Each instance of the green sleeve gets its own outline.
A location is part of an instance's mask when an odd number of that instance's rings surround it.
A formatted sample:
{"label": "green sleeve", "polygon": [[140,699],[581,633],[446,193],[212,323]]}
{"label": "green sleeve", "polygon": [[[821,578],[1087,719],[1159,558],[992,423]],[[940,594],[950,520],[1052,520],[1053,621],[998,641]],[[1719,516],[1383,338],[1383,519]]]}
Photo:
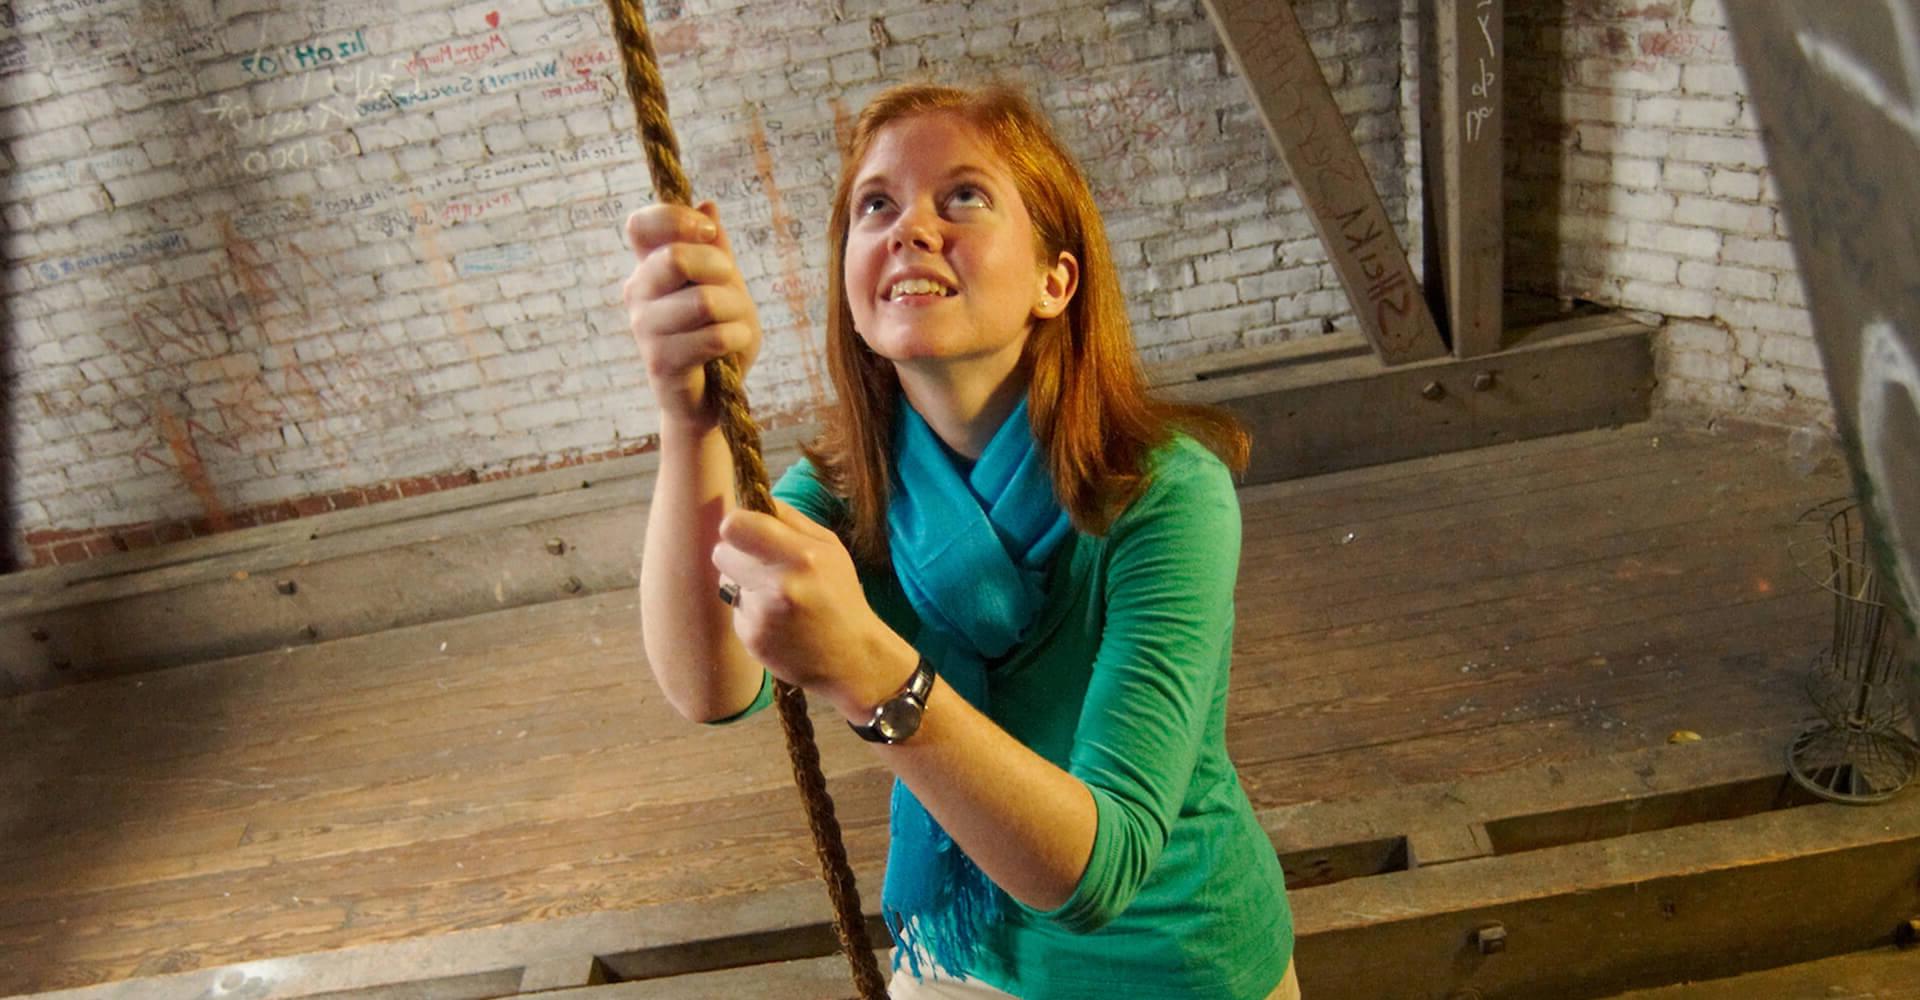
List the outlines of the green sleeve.
{"label": "green sleeve", "polygon": [[775,498],[785,502],[815,522],[831,529],[836,529],[845,518],[846,502],[832,493],[820,479],[816,469],[809,460],[803,457],[785,472],[771,490]]}
{"label": "green sleeve", "polygon": [[[843,502],[831,494],[819,480],[811,463],[803,457],[787,470],[771,490],[774,497],[787,503],[816,522],[831,528],[843,507]],[[740,712],[724,718],[709,721],[709,725],[725,725],[737,722],[758,713],[772,704],[774,693],[772,677],[763,671],[762,684],[754,700]]]}
{"label": "green sleeve", "polygon": [[1162,452],[1149,489],[1116,522],[1107,539],[1109,558],[1102,583],[1106,615],[1067,770],[1088,785],[1097,807],[1097,827],[1092,856],[1073,897],[1045,916],[1077,934],[1097,930],[1125,910],[1155,867],[1185,800],[1216,698],[1228,669],[1241,530],[1238,502],[1228,469],[1196,443],[1184,438]]}

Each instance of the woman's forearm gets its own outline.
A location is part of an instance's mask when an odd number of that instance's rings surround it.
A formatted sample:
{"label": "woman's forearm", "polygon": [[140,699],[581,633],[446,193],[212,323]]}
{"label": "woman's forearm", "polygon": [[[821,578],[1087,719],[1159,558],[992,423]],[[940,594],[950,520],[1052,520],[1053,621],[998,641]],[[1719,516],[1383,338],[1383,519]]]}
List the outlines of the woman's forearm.
{"label": "woman's forearm", "polygon": [[[887,766],[902,779],[940,825],[994,883],[1023,904],[1043,912],[1057,909],[1074,895],[1091,857],[1098,820],[1093,797],[1083,782],[1026,747],[943,682],[937,679],[919,730],[901,745],[875,745]],[[843,715],[856,718],[893,692],[887,691],[846,692],[835,700]],[[910,646],[896,637],[897,645],[879,655],[899,662],[899,682],[904,682],[917,657]]]}
{"label": "woman's forearm", "polygon": [[704,722],[738,713],[752,702],[762,683],[762,670],[745,651],[732,631],[730,609],[717,599],[718,573],[711,561],[720,522],[734,504],[731,460],[717,425],[662,426],[660,454],[641,562],[640,589],[643,641],[648,661],[669,701],[682,716]]}

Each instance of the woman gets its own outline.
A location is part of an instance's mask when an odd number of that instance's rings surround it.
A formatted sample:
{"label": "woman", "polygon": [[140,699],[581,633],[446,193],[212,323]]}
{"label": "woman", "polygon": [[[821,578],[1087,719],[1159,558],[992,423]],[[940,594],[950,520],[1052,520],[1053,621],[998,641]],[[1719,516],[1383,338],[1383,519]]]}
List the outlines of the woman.
{"label": "woman", "polygon": [[734,510],[730,463],[704,392],[703,362],[730,351],[750,363],[760,343],[757,316],[712,206],[643,208],[627,224],[638,260],[624,295],[661,411],[661,451],[640,581],[646,654],[672,705],[691,720],[729,722],[766,706],[775,676],[834,706],[896,774],[883,909],[897,945],[892,996],[1095,997],[1122,986],[1134,997],[1292,998],[1292,928],[1277,861],[1224,752],[1224,716],[1240,523],[1229,468],[1245,465],[1245,434],[1218,412],[1151,401],[1139,371],[1102,223],[1080,170],[1032,106],[1013,92],[912,85],[884,92],[862,113],[846,152],[830,223],[828,358],[837,394],[820,439],[776,487],[776,515]]}

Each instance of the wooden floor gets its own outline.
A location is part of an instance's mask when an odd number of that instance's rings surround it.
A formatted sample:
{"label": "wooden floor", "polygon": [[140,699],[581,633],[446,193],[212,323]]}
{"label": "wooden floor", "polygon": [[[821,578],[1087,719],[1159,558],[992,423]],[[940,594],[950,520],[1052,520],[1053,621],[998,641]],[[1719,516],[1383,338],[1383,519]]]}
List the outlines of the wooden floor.
{"label": "wooden floor", "polygon": [[[812,880],[811,855],[773,718],[712,730],[673,717],[641,662],[634,598],[614,593],[14,697],[0,707],[0,996],[670,900],[694,901]],[[1824,641],[1830,606],[1786,556],[1787,528],[1802,509],[1846,490],[1836,462],[1808,476],[1787,468],[1782,438],[1633,425],[1248,489],[1230,745],[1258,807],[1366,796],[1401,786],[1579,759],[1662,743],[1682,728],[1709,740],[1805,716],[1799,678]],[[886,779],[866,749],[822,715],[823,755],[857,865],[882,858]]]}

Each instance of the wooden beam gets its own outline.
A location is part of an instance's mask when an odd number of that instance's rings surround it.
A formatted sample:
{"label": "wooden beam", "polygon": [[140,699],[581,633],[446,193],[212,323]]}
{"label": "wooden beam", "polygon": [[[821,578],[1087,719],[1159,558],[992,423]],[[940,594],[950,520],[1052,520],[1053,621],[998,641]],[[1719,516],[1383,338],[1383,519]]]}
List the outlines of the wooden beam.
{"label": "wooden beam", "polygon": [[1391,365],[1437,357],[1446,351],[1400,242],[1290,3],[1259,0],[1205,0],[1206,9],[1232,58],[1252,90],[1255,103],[1309,211],[1310,216],[1349,297],[1361,331],[1384,362]]}
{"label": "wooden beam", "polygon": [[1422,6],[1421,134],[1426,234],[1425,276],[1428,302],[1444,326],[1456,357],[1467,358],[1493,353],[1501,349],[1504,247],[1503,238],[1502,146],[1503,0],[1439,0]]}
{"label": "wooden beam", "polygon": [[[1721,976],[1857,951],[1881,943],[1920,906],[1920,890],[1911,875],[1920,865],[1920,799],[1909,796],[1865,813],[1857,807],[1821,804],[1517,854],[1467,860],[1309,889],[1293,894],[1303,992],[1319,1000],[1377,1000],[1382,997],[1604,997],[1625,989]],[[1504,930],[1504,950],[1487,954],[1474,946],[1475,931],[1492,923]]]}
{"label": "wooden beam", "polygon": [[[75,579],[72,566],[45,571],[47,587],[0,593],[0,696],[634,587],[654,459],[644,455],[615,467],[574,470],[541,486],[489,484],[196,540],[171,557],[161,548],[112,559],[123,571]],[[1179,398],[1227,405],[1256,431],[1252,483],[1645,419],[1652,368],[1646,328],[1614,314],[1563,318],[1515,331],[1517,347],[1497,364],[1440,359],[1382,371],[1359,334],[1349,333],[1185,361],[1150,373],[1159,390]],[[768,468],[785,469],[810,428],[790,428],[767,438]],[[1435,383],[1447,394],[1429,401],[1420,392]],[[1476,390],[1475,376],[1484,373],[1494,382]]]}
{"label": "wooden beam", "polygon": [[1848,955],[1712,981],[1670,985],[1622,994],[1612,1000],[1753,1000],[1757,998],[1813,997],[1826,998],[1893,998],[1912,994],[1913,984],[1920,983],[1920,951],[1883,946]]}
{"label": "wooden beam", "polygon": [[607,971],[597,957],[590,954],[578,953],[529,963],[522,971],[518,992],[524,994],[602,985],[609,982]]}
{"label": "wooden beam", "polygon": [[1195,370],[1193,382],[1159,388],[1169,398],[1224,406],[1254,430],[1254,447],[1244,483],[1268,482],[1573,431],[1647,420],[1654,381],[1649,327],[1617,315],[1599,314],[1551,322],[1513,333],[1515,347],[1497,357],[1472,360],[1436,359],[1384,370],[1354,349],[1362,344],[1357,334],[1337,334],[1289,345],[1290,354],[1270,350],[1259,364],[1236,364],[1224,359],[1214,371]]}
{"label": "wooden beam", "polygon": [[1729,0],[1726,12],[1739,63],[1748,82],[1812,318],[1837,421],[1845,439],[1858,495],[1864,501],[1883,578],[1898,580],[1911,610],[1920,602],[1920,278],[1920,204],[1911,193],[1920,172],[1920,4],[1912,0],[1824,4]]}
{"label": "wooden beam", "polygon": [[[1870,948],[1920,908],[1920,890],[1910,876],[1920,862],[1920,800],[1907,795],[1875,809],[1812,804],[1628,834],[1601,828],[1595,839],[1388,872],[1292,891],[1304,987],[1316,998],[1429,997],[1469,989],[1493,997],[1594,997],[1637,986],[1727,975]],[[659,977],[553,992],[555,1000],[627,1000],[765,995],[802,1000],[845,998],[844,963],[831,949],[815,885],[798,883],[766,890],[524,922],[23,995],[41,1000],[189,1000],[241,990],[257,1000],[286,1000],[323,993],[344,1000],[466,1000],[509,995],[557,956],[591,955]],[[1438,841],[1424,831],[1487,825],[1540,812],[1640,814],[1643,802],[1768,779],[1782,784],[1779,753],[1787,728],[1400,789],[1364,799],[1310,802],[1263,811],[1258,818],[1282,856],[1323,844],[1401,834],[1414,841]],[[1495,920],[1508,932],[1505,952],[1486,956],[1471,946],[1473,930]],[[666,957],[690,953],[712,961],[676,962]],[[758,951],[724,946],[729,942],[758,942]],[[788,941],[813,940],[813,948],[781,947]]]}

